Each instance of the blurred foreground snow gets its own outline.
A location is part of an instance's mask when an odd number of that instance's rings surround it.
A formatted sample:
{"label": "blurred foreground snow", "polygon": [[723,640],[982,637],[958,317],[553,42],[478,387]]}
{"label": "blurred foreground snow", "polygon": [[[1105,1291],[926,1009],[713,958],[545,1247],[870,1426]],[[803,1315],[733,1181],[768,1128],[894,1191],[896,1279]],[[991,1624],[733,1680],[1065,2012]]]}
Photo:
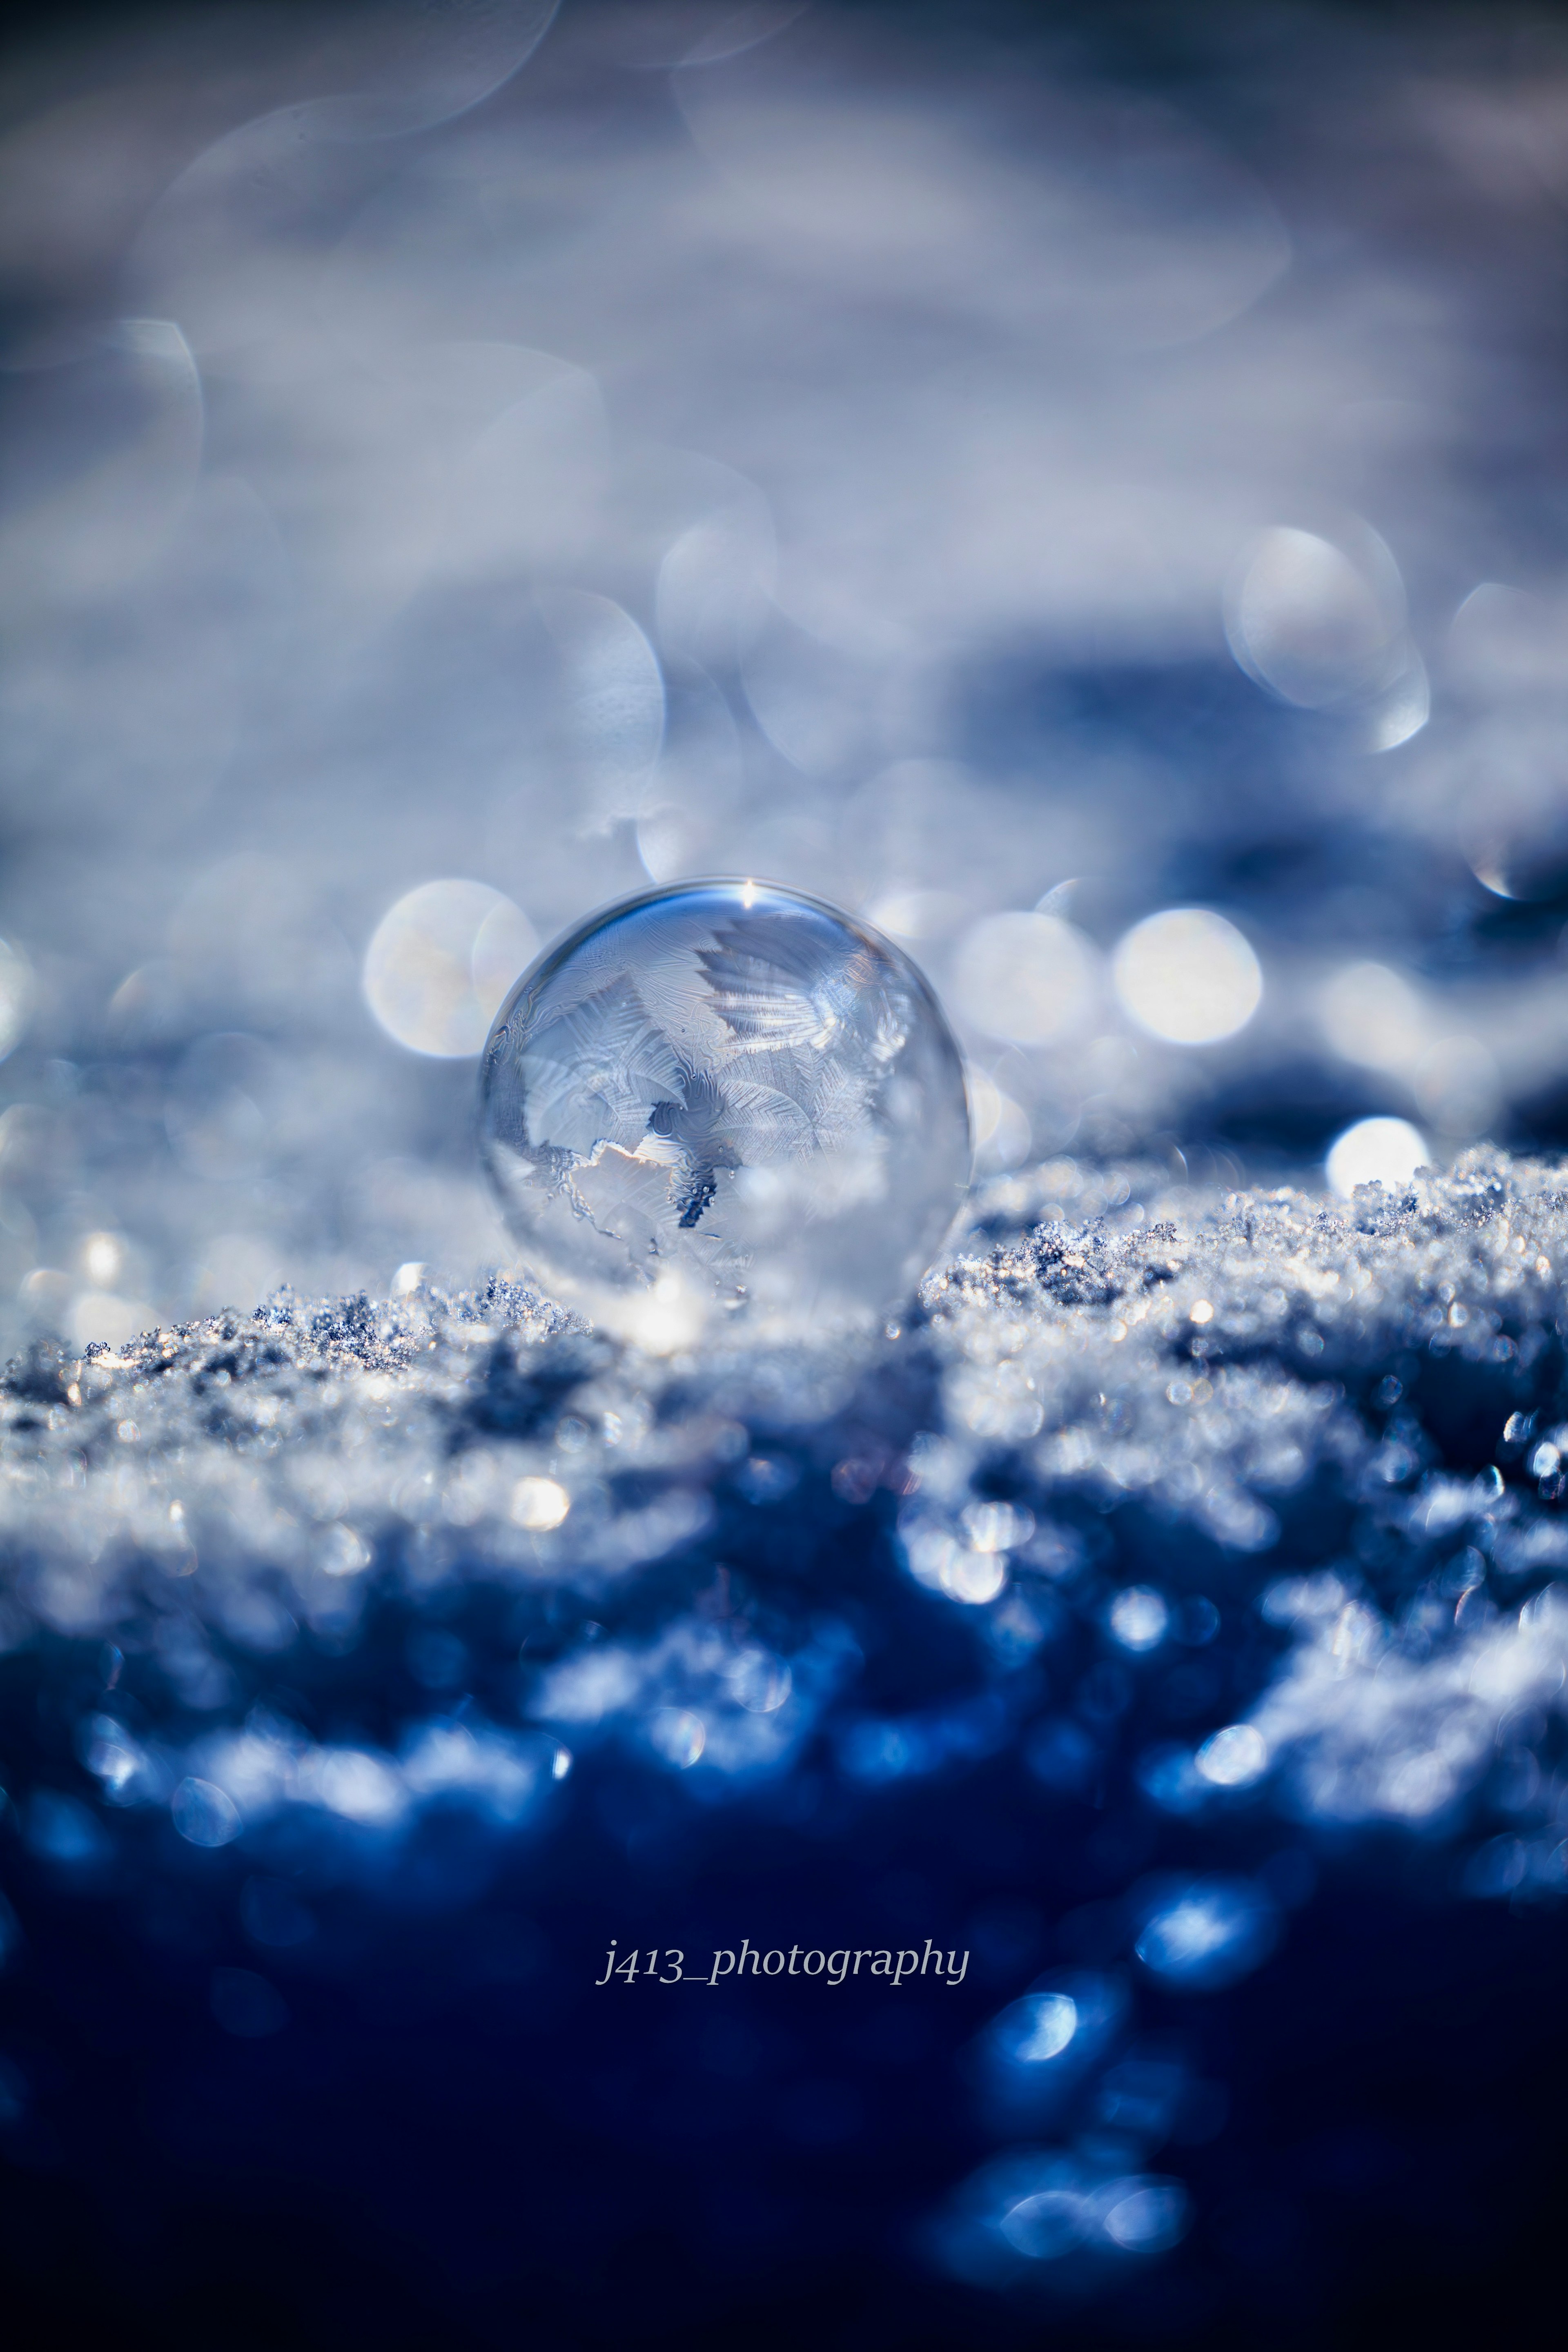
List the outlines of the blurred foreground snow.
{"label": "blurred foreground snow", "polygon": [[[1381,1842],[1384,1900],[1428,1920],[1478,1902],[1552,1910],[1568,1894],[1562,1703],[1568,1661],[1568,1417],[1561,1297],[1568,1201],[1558,1170],[1480,1150],[1398,1196],[1194,1192],[1144,1161],[1096,1173],[1058,1159],[982,1191],[972,1232],[870,1355],[721,1342],[694,1357],[640,1358],[506,1281],[451,1295],[422,1280],[392,1303],[270,1301],[80,1355],[43,1341],[5,1379],[5,1688],[42,1693],[39,1729],[9,1712],[10,1963],[24,2000],[63,1895],[158,1945],[165,1881],[209,1923],[161,1962],[184,1977],[227,1951],[211,1998],[224,2032],[265,2037],[324,1995],[370,2000],[365,1908],[387,1953],[407,1941],[407,1906],[469,1923],[521,1892],[563,1968],[587,1967],[560,1874],[586,1872],[595,1906],[659,1897],[644,1941],[674,1942],[673,1912],[712,1907],[729,1830],[795,1877],[797,1942],[843,1866],[902,1942],[961,1914],[977,1960],[973,2000],[921,2025],[954,2116],[915,2179],[850,2204],[865,2231],[886,2196],[919,2261],[973,2287],[1085,2297],[1175,2252],[1218,2294],[1202,2233],[1240,2083],[1195,2011],[1258,1975],[1282,2025],[1297,1937],[1333,1949],[1367,1838]],[[911,1897],[872,1858],[941,1821]],[[882,2130],[867,2082],[828,2134],[871,2153]]]}

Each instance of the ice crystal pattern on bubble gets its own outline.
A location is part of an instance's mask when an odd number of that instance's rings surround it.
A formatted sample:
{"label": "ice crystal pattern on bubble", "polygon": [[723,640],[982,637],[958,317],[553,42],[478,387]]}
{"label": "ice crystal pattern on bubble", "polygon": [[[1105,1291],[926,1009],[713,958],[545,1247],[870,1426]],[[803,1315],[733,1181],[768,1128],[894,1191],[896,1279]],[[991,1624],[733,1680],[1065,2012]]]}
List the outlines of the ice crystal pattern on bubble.
{"label": "ice crystal pattern on bubble", "polygon": [[968,1171],[968,1134],[960,1062],[942,1015],[919,973],[888,943],[822,905],[779,888],[713,883],[650,895],[587,923],[528,973],[500,1017],[484,1061],[483,1111],[487,1161],[529,1258],[559,1286],[590,1300],[650,1285],[672,1270],[707,1294],[760,1297],[774,1307],[875,1309],[908,1287],[934,1252],[959,1205]]}

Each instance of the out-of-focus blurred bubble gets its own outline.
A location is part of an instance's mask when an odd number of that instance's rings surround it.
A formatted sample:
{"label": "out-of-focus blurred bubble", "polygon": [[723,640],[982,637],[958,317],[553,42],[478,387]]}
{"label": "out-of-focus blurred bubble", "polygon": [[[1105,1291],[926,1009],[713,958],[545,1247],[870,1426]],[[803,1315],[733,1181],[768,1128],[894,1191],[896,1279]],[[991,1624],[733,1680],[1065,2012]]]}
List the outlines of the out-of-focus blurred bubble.
{"label": "out-of-focus blurred bubble", "polygon": [[196,366],[179,326],[167,318],[121,320],[90,355],[11,378],[6,385],[7,465],[0,503],[0,611],[15,627],[51,604],[68,604],[111,594],[142,573],[166,542],[196,484],[203,442],[203,395]]}
{"label": "out-of-focus blurred bubble", "polygon": [[768,792],[749,788],[738,727],[713,688],[689,672],[672,702],[672,735],[637,817],[637,853],[649,877],[657,882],[681,882],[720,873],[763,876],[822,896],[844,897],[844,873],[835,840],[835,799],[805,778]]}
{"label": "out-of-focus blurred bubble", "polygon": [[1496,1061],[1486,1046],[1473,1036],[1457,1035],[1437,1040],[1419,1060],[1412,1080],[1418,1108],[1434,1129],[1443,1135],[1459,1139],[1479,1136],[1489,1129],[1504,1099],[1502,1081]]}
{"label": "out-of-focus blurred bubble", "polygon": [[1405,1183],[1428,1159],[1428,1146],[1419,1130],[1408,1121],[1388,1115],[1362,1119],[1350,1126],[1335,1139],[1326,1156],[1325,1168],[1331,1189],[1342,1198],[1350,1198],[1359,1184],[1375,1182],[1391,1188]]}
{"label": "out-of-focus blurred bubble", "polygon": [[1090,942],[1070,924],[1055,916],[1026,911],[1009,911],[984,918],[971,928],[960,944],[953,967],[952,997],[960,1012],[975,1027],[991,1036],[1024,1045],[1056,1045],[1083,1029],[1096,1008],[1100,992],[1098,959]]}
{"label": "out-of-focus blurred bubble", "polygon": [[1029,2066],[1049,2063],[1067,2050],[1078,2032],[1079,2009],[1070,1995],[1061,1992],[1049,1992],[1028,1997],[1008,2013],[1009,2048],[1014,2063]]}
{"label": "out-of-focus blurred bubble", "polygon": [[1467,828],[1466,855],[1478,880],[1498,898],[1528,905],[1557,899],[1568,880],[1568,812],[1544,811],[1510,822],[1508,815],[1495,814]]}
{"label": "out-of-focus blurred bubble", "polygon": [[1456,754],[1457,829],[1460,847],[1477,878],[1497,898],[1526,905],[1554,901],[1568,892],[1568,800],[1562,784],[1561,754],[1564,709],[1549,698],[1519,696],[1473,724]]}
{"label": "out-of-focus blurred bubble", "polygon": [[1163,1596],[1153,1588],[1134,1586],[1117,1593],[1110,1603],[1107,1621],[1113,1637],[1121,1647],[1137,1654],[1156,1649],[1164,1639],[1170,1622],[1170,1609]]}
{"label": "out-of-focus blurred bubble", "polygon": [[0,939],[0,1060],[14,1051],[26,1031],[35,1001],[35,978],[30,961],[19,949]]}
{"label": "out-of-focus blurred bubble", "polygon": [[1244,558],[1228,589],[1226,605],[1226,635],[1237,661],[1256,681],[1290,703],[1314,709],[1365,702],[1384,692],[1407,665],[1404,639],[1405,604],[1399,572],[1384,542],[1363,524],[1352,533],[1353,553],[1309,530],[1279,526],[1263,533]]}
{"label": "out-of-focus blurred bubble", "polygon": [[384,138],[431,129],[477,106],[513,76],[541,41],[555,16],[560,0],[442,0],[420,5],[398,0],[378,10],[372,41],[352,26],[321,60],[335,66],[352,94],[322,98],[307,109],[312,126],[339,138]]}
{"label": "out-of-focus blurred bubble", "polygon": [[322,95],[265,113],[216,139],[166,187],[143,224],[133,252],[133,280],[160,289],[203,352],[227,352],[317,326],[310,308],[316,273],[297,264],[319,237],[322,217],[391,175],[399,159],[383,144],[464,113],[511,77],[542,38],[555,12],[556,0],[445,0],[437,7],[395,5],[331,35],[306,66]]}
{"label": "out-of-focus blurred bubble", "polygon": [[658,12],[648,11],[647,23],[657,29],[658,47],[649,53],[647,60],[674,67],[700,68],[720,64],[771,39],[805,14],[810,0],[747,0],[747,5],[723,14],[694,41],[689,39],[692,18],[685,10],[672,10],[661,20]]}
{"label": "out-of-focus blurred bubble", "polygon": [[1136,2179],[1112,2183],[1100,2199],[1103,2230],[1117,2246],[1128,2252],[1149,2255],[1165,2252],[1179,2242],[1188,2228],[1191,2200],[1185,2189],[1176,2179]]}
{"label": "out-of-focus blurred bubble", "polygon": [[89,1770],[99,1779],[105,1801],[112,1805],[129,1807],[156,1799],[165,1791],[161,1768],[145,1748],[112,1717],[100,1715],[89,1718],[79,1739],[79,1751]]}
{"label": "out-of-focus blurred bubble", "polygon": [[1255,1970],[1273,1949],[1279,1936],[1279,1907],[1264,1887],[1248,1881],[1217,1877],[1196,1880],[1160,1902],[1146,1919],[1134,1945],[1136,1956],[1152,1976],[1173,1990],[1192,1992],[1215,1990]]}
{"label": "out-of-focus blurred bubble", "polygon": [[1425,1008],[1415,989],[1401,974],[1378,962],[1358,961],[1341,968],[1324,986],[1319,1001],[1320,1018],[1326,1039],[1342,1056],[1363,1066],[1390,1071],[1408,1069],[1418,1058],[1427,1044],[1429,1026]]}
{"label": "out-of-focus blurred bubble", "polygon": [[1431,715],[1431,687],[1426,666],[1415,646],[1406,637],[1401,661],[1392,679],[1363,713],[1360,731],[1361,747],[1371,752],[1387,752],[1408,741],[1426,726]]}
{"label": "out-of-focus blurred bubble", "polygon": [[940,1557],[935,1580],[939,1589],[952,1600],[967,1606],[983,1606],[998,1597],[1007,1581],[1008,1563],[1005,1553],[982,1550],[950,1542]]}
{"label": "out-of-focus blurred bubble", "polygon": [[321,1804],[343,1819],[372,1827],[386,1826],[400,1819],[407,1808],[408,1795],[401,1778],[387,1761],[366,1750],[335,1747],[319,1751],[314,1765],[315,1791]]}
{"label": "out-of-focus blurred bubble", "polygon": [[[1203,336],[1247,308],[1287,265],[1289,241],[1264,191],[1172,109],[1148,100],[1110,107],[1092,90],[1016,84],[1010,107],[996,84],[974,76],[973,96],[990,100],[989,137],[981,143],[977,107],[944,121],[902,102],[895,89],[868,105],[846,95],[863,66],[834,26],[808,13],[773,40],[677,75],[677,93],[696,142],[776,237],[781,227],[805,245],[816,267],[856,278],[870,272],[886,293],[927,296],[934,285],[967,313],[996,323],[1036,320],[1054,335],[1144,350]],[[991,257],[984,272],[973,268],[977,247]]]}
{"label": "out-of-focus blurred bubble", "polygon": [[1489,581],[1475,588],[1459,606],[1450,625],[1446,674],[1450,684],[1472,697],[1488,699],[1543,689],[1552,695],[1562,694],[1568,673],[1568,615],[1549,599]]}
{"label": "out-of-focus blurred bubble", "polygon": [[602,511],[610,476],[613,455],[602,394],[593,375],[551,355],[518,350],[512,366],[527,366],[539,381],[488,423],[453,464],[448,499],[437,509],[432,565],[437,575],[461,580],[513,579],[531,566],[543,573],[570,569],[577,561],[585,521]]}
{"label": "out-of-focus blurred bubble", "polygon": [[1251,1724],[1241,1723],[1225,1727],[1202,1743],[1194,1760],[1198,1775],[1216,1787],[1247,1787],[1261,1778],[1268,1765],[1268,1745],[1260,1732]]}
{"label": "out-of-focus blurred bubble", "polygon": [[382,919],[365,951],[363,982],[366,1001],[381,1026],[400,1045],[428,1056],[454,1058],[475,1055],[481,1049],[497,1010],[510,987],[537,951],[538,940],[528,919],[504,894],[479,882],[454,879],[424,884],[402,897]]}
{"label": "out-of-focus blurred bubble", "polygon": [[193,1174],[220,1181],[237,1181],[257,1175],[274,1164],[279,1145],[279,1115],[289,1087],[287,1067],[272,1049],[254,1035],[232,1031],[199,1038],[186,1052],[174,1073],[165,1110],[166,1131],[180,1160]]}
{"label": "out-of-focus blurred bubble", "polygon": [[1037,1528],[1034,1514],[1026,1507],[1010,1503],[988,1502],[966,1505],[963,1519],[971,1545],[978,1552],[992,1553],[1005,1551],[1028,1542]]}
{"label": "out-of-focus blurred bubble", "polygon": [[975,2055],[993,2092],[1013,2108],[1033,2105],[1037,2112],[1048,2112],[1096,2061],[1100,2060],[1121,2032],[1127,1997],[1121,1982],[1085,1972],[1039,1987],[1007,2006],[984,2031]]}
{"label": "out-of-focus blurred bubble", "polygon": [[726,1677],[732,1697],[749,1713],[763,1715],[775,1713],[788,1699],[794,1683],[788,1664],[765,1650],[752,1648],[742,1652],[729,1671]]}
{"label": "out-of-focus blurred bubble", "polygon": [[977,1165],[984,1173],[1017,1166],[1028,1156],[1032,1137],[1029,1118],[1019,1104],[978,1066],[971,1063],[965,1066],[965,1080]]}
{"label": "out-of-focus blurred bubble", "polygon": [[170,1809],[175,1828],[187,1842],[201,1848],[216,1849],[231,1843],[240,1835],[243,1825],[239,1811],[225,1790],[213,1782],[193,1776],[181,1780],[170,1801]]}
{"label": "out-of-focus blurred bubble", "polygon": [[879,677],[869,667],[777,614],[744,656],[743,674],[746,695],[758,727],[784,759],[809,776],[834,775],[849,766],[877,739]]}
{"label": "out-of-focus blurred bubble", "polygon": [[[990,2226],[1013,2253],[1030,2263],[1063,2263],[1068,2256],[1090,2248],[1100,2256],[1165,2254],[1186,2235],[1193,2204],[1183,2184],[1159,2173],[1105,2173],[1105,2154],[1088,2137],[1073,2158],[1043,2149],[1023,2149],[988,2168],[972,2189],[990,2189]],[[958,2273],[970,2274],[964,2262]]]}
{"label": "out-of-focus blurred bubble", "polygon": [[691,1710],[670,1706],[657,1708],[648,1719],[647,1738],[658,1754],[679,1769],[688,1769],[700,1759],[706,1742],[706,1727],[701,1717]]}
{"label": "out-of-focus blurred bubble", "polygon": [[663,749],[637,820],[638,855],[651,880],[664,882],[724,871],[770,870],[753,853],[756,814],[747,795],[740,732],[725,700],[710,679],[689,671],[670,696]]}
{"label": "out-of-focus blurred bubble", "polygon": [[323,1529],[313,1548],[314,1562],[323,1574],[337,1579],[351,1578],[361,1574],[370,1565],[373,1556],[370,1548],[354,1528],[339,1521]]}
{"label": "out-of-focus blurred bubble", "polygon": [[559,740],[579,782],[581,824],[600,830],[637,814],[659,751],[665,719],[664,687],[658,663],[642,630],[613,600],[584,591],[555,589],[541,595],[542,614],[564,664]]}
{"label": "out-of-focus blurred bubble", "polygon": [[1220,1612],[1211,1601],[1201,1595],[1189,1595],[1181,1601],[1176,1612],[1175,1635],[1178,1641],[1188,1646],[1202,1647],[1212,1642],[1221,1626]]}
{"label": "out-of-focus blurred bubble", "polygon": [[1145,919],[1124,936],[1115,950],[1111,970],[1116,992],[1126,1012],[1146,1031],[1168,1042],[1189,1045],[1217,1042],[1236,1034],[1250,1021],[1263,995],[1262,972],[1249,942],[1236,926],[1214,912],[1200,908],[1171,908]]}
{"label": "out-of-focus blurred bubble", "polygon": [[672,543],[660,566],[657,581],[656,611],[659,640],[665,654],[719,676],[731,672],[768,621],[776,583],[777,560],[772,520],[763,496],[736,478],[736,497],[688,529]]}
{"label": "out-of-focus blurred bubble", "polygon": [[1063,2258],[1082,2243],[1085,2233],[1086,2200],[1076,2185],[1038,2189],[1008,2207],[1000,2217],[996,2227],[1014,2251],[1032,2262],[1048,2262]]}

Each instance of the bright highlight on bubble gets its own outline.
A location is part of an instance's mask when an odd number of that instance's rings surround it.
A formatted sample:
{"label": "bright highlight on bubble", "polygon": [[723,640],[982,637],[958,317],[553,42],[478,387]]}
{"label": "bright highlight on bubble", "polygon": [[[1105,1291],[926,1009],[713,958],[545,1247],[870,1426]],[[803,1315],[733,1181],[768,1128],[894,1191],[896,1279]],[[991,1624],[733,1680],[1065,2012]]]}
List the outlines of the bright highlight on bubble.
{"label": "bright highlight on bubble", "polygon": [[537,950],[537,938],[526,916],[502,893],[473,880],[442,880],[423,885],[399,899],[381,920],[366,951],[363,974],[365,997],[381,1026],[400,1045],[431,1057],[458,1058],[479,1052],[501,999]]}
{"label": "bright highlight on bubble", "polygon": [[674,887],[615,907],[578,927],[528,972],[504,1008],[484,1054],[480,1134],[486,1163],[535,1278],[658,1353],[691,1344],[712,1306],[738,1307],[782,1328],[816,1321],[860,1326],[908,1293],[950,1228],[967,1185],[971,1147],[962,1066],[944,1018],[923,978],[898,950],[847,915],[776,886],[735,880]]}
{"label": "bright highlight on bubble", "polygon": [[1421,1133],[1410,1122],[1393,1117],[1372,1117],[1354,1123],[1341,1134],[1327,1153],[1325,1167],[1331,1188],[1342,1198],[1350,1198],[1359,1184],[1375,1182],[1389,1187],[1405,1184],[1428,1160],[1428,1148]]}
{"label": "bright highlight on bubble", "polygon": [[1125,935],[1116,950],[1111,970],[1117,994],[1128,1014],[1149,1033],[1170,1043],[1191,1045],[1218,1042],[1238,1033],[1256,1013],[1263,992],[1262,971],[1247,940],[1237,927],[1219,915],[1202,908],[1171,908],[1147,918]]}

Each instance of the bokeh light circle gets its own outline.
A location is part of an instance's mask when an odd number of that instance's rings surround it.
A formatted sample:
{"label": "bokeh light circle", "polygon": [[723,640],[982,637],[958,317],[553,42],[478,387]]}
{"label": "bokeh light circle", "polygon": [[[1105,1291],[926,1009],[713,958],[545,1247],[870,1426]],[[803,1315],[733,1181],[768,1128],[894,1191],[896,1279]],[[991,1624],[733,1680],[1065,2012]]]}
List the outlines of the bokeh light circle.
{"label": "bokeh light circle", "polygon": [[1096,1000],[1095,958],[1089,943],[1071,924],[1047,913],[1013,910],[987,916],[973,925],[959,947],[953,979],[954,1001],[966,1018],[990,1037],[1023,1045],[1052,1045],[1080,1029]]}
{"label": "bokeh light circle", "polygon": [[388,1034],[407,1049],[433,1057],[456,1058],[479,1054],[502,997],[538,949],[537,936],[523,913],[505,895],[478,881],[453,879],[426,883],[400,898],[379,922],[365,954],[362,983],[371,1010]]}
{"label": "bokeh light circle", "polygon": [[1263,979],[1257,957],[1242,931],[1221,916],[1205,908],[1170,908],[1145,919],[1124,936],[1114,954],[1112,970],[1115,991],[1124,1009],[1142,1028],[1166,1042],[1188,1045],[1215,1043],[1237,1034],[1251,1019],[1262,999]]}
{"label": "bokeh light circle", "polygon": [[1322,708],[1363,698],[1385,684],[1405,619],[1404,591],[1391,556],[1377,536],[1362,524],[1354,532],[1361,561],[1313,532],[1288,527],[1269,529],[1256,542],[1226,600],[1227,638],[1239,666],[1282,699],[1301,707]]}
{"label": "bokeh light circle", "polygon": [[1326,1171],[1331,1189],[1342,1197],[1349,1199],[1359,1184],[1376,1181],[1391,1188],[1406,1182],[1428,1159],[1428,1146],[1419,1130],[1410,1122],[1394,1116],[1366,1118],[1352,1124],[1337,1138],[1326,1156]]}

